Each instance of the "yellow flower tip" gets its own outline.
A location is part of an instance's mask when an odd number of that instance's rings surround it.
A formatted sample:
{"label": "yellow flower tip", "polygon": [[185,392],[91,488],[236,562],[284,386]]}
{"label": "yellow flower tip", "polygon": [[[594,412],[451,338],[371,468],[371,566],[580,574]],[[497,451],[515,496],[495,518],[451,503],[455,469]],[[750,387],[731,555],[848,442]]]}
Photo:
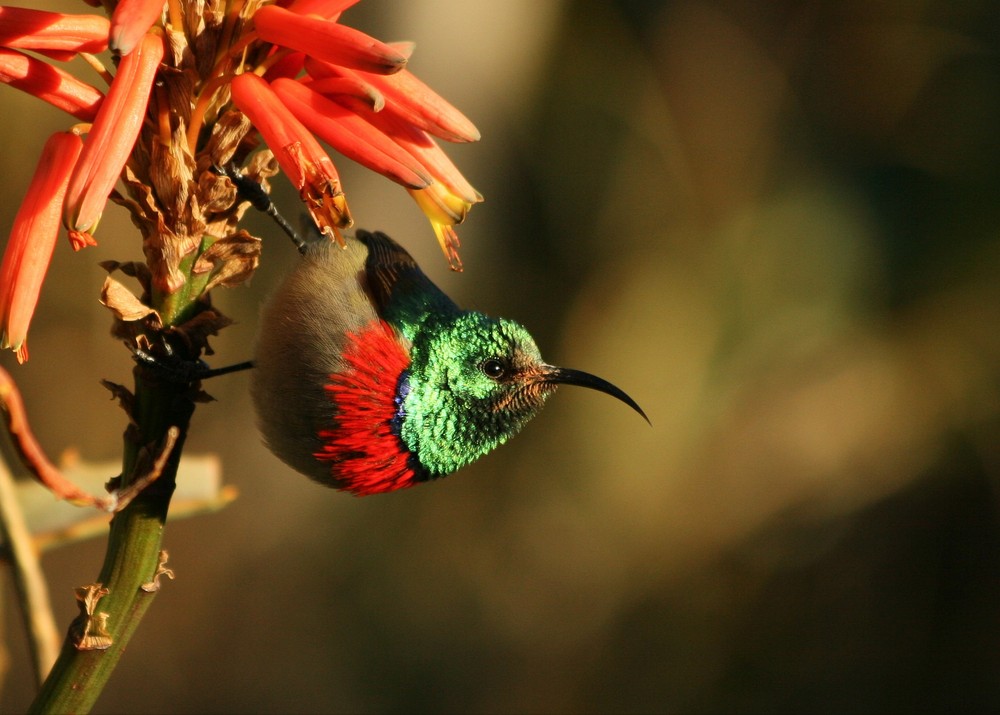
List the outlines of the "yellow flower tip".
{"label": "yellow flower tip", "polygon": [[472,204],[451,192],[446,186],[437,181],[425,189],[408,191],[430,221],[440,246],[452,270],[461,272],[463,268],[458,252],[460,242],[454,226],[464,221]]}
{"label": "yellow flower tip", "polygon": [[354,220],[350,212],[347,202],[346,195],[341,191],[330,197],[329,202],[333,213],[338,219],[332,224],[337,228],[349,228],[354,225]]}
{"label": "yellow flower tip", "polygon": [[27,361],[29,356],[28,352],[26,339],[22,337],[16,341],[12,341],[5,331],[0,330],[0,349],[8,349],[14,352],[18,363],[22,364]]}
{"label": "yellow flower tip", "polygon": [[410,190],[409,192],[421,209],[432,223],[438,223],[446,225],[454,225],[462,223],[465,219],[473,203],[451,192],[449,188],[440,182],[434,182],[429,187],[419,190]]}

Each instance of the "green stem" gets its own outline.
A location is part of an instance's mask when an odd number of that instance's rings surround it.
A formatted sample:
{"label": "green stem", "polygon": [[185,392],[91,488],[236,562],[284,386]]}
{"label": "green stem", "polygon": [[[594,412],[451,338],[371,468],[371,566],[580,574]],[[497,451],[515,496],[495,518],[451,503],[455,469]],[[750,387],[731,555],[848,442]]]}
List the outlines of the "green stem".
{"label": "green stem", "polygon": [[186,390],[176,385],[149,381],[137,367],[135,373],[135,401],[132,409],[134,422],[125,433],[123,479],[134,478],[142,447],[158,450],[169,427],[180,427],[181,435],[160,477],[112,519],[104,565],[97,580],[110,592],[98,601],[95,612],[107,614],[106,628],[111,637],[111,646],[104,650],[79,650],[75,644],[79,636],[79,618],[71,625],[58,658],[29,712],[36,713],[88,712],[102,691],[136,627],[156,594],[143,590],[142,585],[152,581],[159,565],[163,527],[174,488],[177,467],[184,438],[194,406]]}

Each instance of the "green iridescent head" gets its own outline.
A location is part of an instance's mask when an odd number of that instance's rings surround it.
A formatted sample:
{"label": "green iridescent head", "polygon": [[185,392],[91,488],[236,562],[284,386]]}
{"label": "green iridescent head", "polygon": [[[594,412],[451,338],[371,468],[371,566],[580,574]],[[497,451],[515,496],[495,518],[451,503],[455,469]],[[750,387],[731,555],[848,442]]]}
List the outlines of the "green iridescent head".
{"label": "green iridescent head", "polygon": [[449,474],[484,455],[512,437],[535,415],[559,384],[575,384],[603,391],[624,401],[642,414],[641,409],[623,392],[606,381],[586,373],[552,366],[544,363],[533,338],[519,323],[505,319],[495,319],[477,312],[460,312],[427,326],[414,336],[408,378],[408,391],[402,405],[404,414],[400,431],[402,440],[431,476]]}

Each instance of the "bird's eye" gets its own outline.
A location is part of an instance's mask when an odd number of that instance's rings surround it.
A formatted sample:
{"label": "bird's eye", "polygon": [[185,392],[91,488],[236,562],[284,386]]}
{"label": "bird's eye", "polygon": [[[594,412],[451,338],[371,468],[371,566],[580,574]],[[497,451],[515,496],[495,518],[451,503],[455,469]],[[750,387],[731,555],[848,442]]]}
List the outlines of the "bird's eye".
{"label": "bird's eye", "polygon": [[506,366],[503,361],[497,358],[489,358],[482,363],[481,368],[482,372],[491,379],[497,380],[501,378],[506,374],[507,370]]}

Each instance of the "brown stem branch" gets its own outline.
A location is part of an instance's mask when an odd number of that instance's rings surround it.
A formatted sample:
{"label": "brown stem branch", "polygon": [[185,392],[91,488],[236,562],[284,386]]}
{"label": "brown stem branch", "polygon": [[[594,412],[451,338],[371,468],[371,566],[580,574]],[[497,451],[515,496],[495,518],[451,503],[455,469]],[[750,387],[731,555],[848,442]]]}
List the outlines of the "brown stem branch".
{"label": "brown stem branch", "polygon": [[16,592],[29,641],[29,648],[36,680],[36,684],[40,686],[55,660],[59,651],[59,635],[52,610],[47,586],[41,568],[37,551],[25,521],[17,495],[13,477],[5,462],[0,459],[0,533],[9,555]]}

